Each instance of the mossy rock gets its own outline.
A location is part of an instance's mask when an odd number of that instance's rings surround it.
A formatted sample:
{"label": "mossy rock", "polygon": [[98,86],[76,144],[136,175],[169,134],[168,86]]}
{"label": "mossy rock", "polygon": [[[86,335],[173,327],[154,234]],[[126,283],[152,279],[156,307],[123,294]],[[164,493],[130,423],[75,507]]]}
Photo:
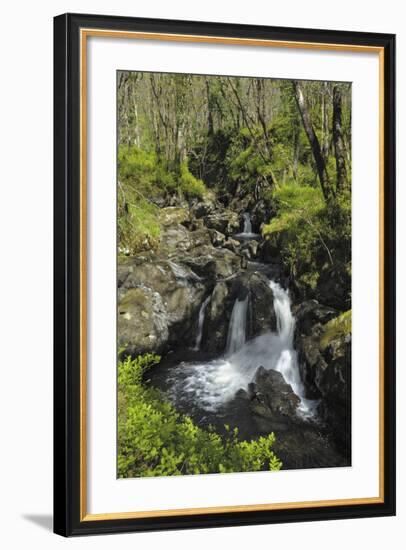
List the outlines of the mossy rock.
{"label": "mossy rock", "polygon": [[340,339],[346,336],[351,333],[352,327],[352,311],[348,309],[348,311],[332,319],[325,325],[323,333],[320,340],[320,346],[321,350],[325,350],[334,340]]}

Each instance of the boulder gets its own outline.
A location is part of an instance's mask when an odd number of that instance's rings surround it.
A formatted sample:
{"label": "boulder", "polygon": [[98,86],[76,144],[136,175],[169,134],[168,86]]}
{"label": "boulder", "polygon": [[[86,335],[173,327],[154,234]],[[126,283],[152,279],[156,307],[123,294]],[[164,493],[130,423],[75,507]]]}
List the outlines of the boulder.
{"label": "boulder", "polygon": [[241,250],[243,254],[245,254],[248,259],[251,260],[257,258],[259,250],[259,243],[258,241],[253,239],[245,243],[241,246]]}
{"label": "boulder", "polygon": [[306,397],[320,400],[318,414],[334,435],[334,439],[342,450],[343,454],[348,454],[348,450],[351,444],[351,430],[350,426],[351,410],[351,325],[350,312],[337,316],[337,312],[307,301],[300,310],[297,321],[295,339],[298,356],[299,366],[306,393]]}
{"label": "boulder", "polygon": [[269,263],[276,263],[280,261],[280,247],[278,243],[278,239],[274,235],[270,235],[261,242],[259,246],[258,253],[259,258],[264,262]]}
{"label": "boulder", "polygon": [[277,327],[276,315],[274,308],[274,298],[272,289],[270,288],[269,281],[266,276],[257,272],[255,272],[249,276],[247,283],[249,291],[249,310],[248,335],[249,339],[253,338],[261,334],[271,331],[276,331]]}
{"label": "boulder", "polygon": [[228,327],[232,309],[233,302],[230,295],[230,291],[226,282],[220,282],[215,285],[212,293],[210,301],[206,310],[206,315],[202,343],[202,347],[205,351],[212,352],[222,353],[226,347]]}
{"label": "boulder", "polygon": [[262,224],[268,224],[273,214],[272,210],[268,202],[262,199],[255,202],[251,210],[251,219],[252,225],[254,230],[258,230]]}
{"label": "boulder", "polygon": [[295,307],[293,312],[296,318],[295,335],[298,336],[308,335],[312,333],[315,325],[319,323],[323,324],[328,322],[331,319],[337,316],[338,312],[334,309],[320,304],[315,300],[308,300]]}
{"label": "boulder", "polygon": [[230,237],[224,242],[223,247],[224,248],[225,248],[235,253],[236,253],[239,251],[240,243],[239,241]]}
{"label": "boulder", "polygon": [[212,245],[216,247],[223,246],[226,239],[225,234],[221,233],[214,229],[210,229],[209,232],[210,237]]}
{"label": "boulder", "polygon": [[182,258],[183,263],[191,268],[199,276],[210,281],[215,281],[228,278],[234,275],[239,271],[241,264],[241,260],[239,256],[229,250],[222,248],[215,248],[212,246],[203,246],[195,249],[192,253]]}
{"label": "boulder", "polygon": [[166,346],[169,335],[169,321],[167,312],[159,293],[153,291],[152,289],[143,286],[128,290],[120,302],[118,309],[118,347],[123,348],[129,353],[135,356],[141,354],[148,352],[161,352]]}
{"label": "boulder", "polygon": [[162,227],[166,227],[175,226],[181,224],[186,221],[189,217],[189,213],[187,208],[184,207],[174,206],[164,208],[160,208],[159,213],[159,221]]}
{"label": "boulder", "polygon": [[200,201],[193,205],[191,209],[191,215],[199,219],[209,215],[213,213],[216,209],[216,205],[214,201],[209,198],[205,198],[204,200]]}
{"label": "boulder", "polygon": [[125,346],[126,350],[133,355],[143,354],[147,351],[163,352],[169,349],[176,344],[183,344],[188,345],[193,329],[193,322],[198,312],[200,302],[206,290],[202,280],[187,266],[178,264],[170,260],[150,256],[137,256],[119,267],[119,285],[118,294],[119,300],[118,315],[119,323],[118,330],[120,346]]}
{"label": "boulder", "polygon": [[216,212],[208,215],[204,217],[204,222],[207,227],[211,229],[214,229],[228,236],[235,234],[239,229],[239,221],[237,213],[230,210],[223,210],[225,211]]}
{"label": "boulder", "polygon": [[256,422],[262,431],[269,432],[279,429],[289,425],[291,421],[296,419],[297,414],[297,409],[300,403],[300,399],[293,391],[290,385],[286,383],[281,373],[273,370],[266,370],[261,366],[255,374],[254,381],[249,385],[248,392],[250,399],[250,408]]}

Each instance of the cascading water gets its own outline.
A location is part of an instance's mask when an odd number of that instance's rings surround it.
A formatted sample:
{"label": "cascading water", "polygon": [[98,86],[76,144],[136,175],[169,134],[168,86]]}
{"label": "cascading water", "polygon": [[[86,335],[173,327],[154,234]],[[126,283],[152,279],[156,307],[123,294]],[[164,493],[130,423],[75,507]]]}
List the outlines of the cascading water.
{"label": "cascading water", "polygon": [[193,349],[198,352],[200,349],[203,333],[205,314],[207,307],[210,301],[211,295],[209,295],[203,302],[201,306],[199,311],[198,322],[198,327],[195,345]]}
{"label": "cascading water", "polygon": [[274,307],[277,323],[277,329],[280,340],[282,350],[277,364],[275,370],[280,371],[286,382],[290,384],[294,392],[301,398],[304,396],[304,389],[301,381],[297,359],[297,355],[293,345],[294,331],[295,321],[291,311],[291,304],[288,292],[281,287],[278,283],[270,280],[270,286],[274,295]]}
{"label": "cascading water", "polygon": [[245,241],[248,240],[254,239],[258,239],[259,236],[252,231],[252,224],[250,214],[249,212],[244,212],[243,215],[243,232],[236,234],[235,237]]}
{"label": "cascading water", "polygon": [[[275,282],[270,280],[270,286],[274,295],[274,306],[277,322],[277,332],[270,331],[246,342],[246,324],[248,301],[248,295],[242,300],[235,300],[229,326],[226,351],[224,357],[201,363],[183,363],[170,369],[174,382],[180,375],[184,379],[182,384],[173,384],[170,393],[174,401],[192,401],[198,403],[201,408],[210,411],[215,411],[234,396],[239,389],[246,389],[255,376],[257,369],[261,366],[267,370],[272,369],[279,371],[301,400],[300,410],[305,415],[311,415],[313,402],[304,399],[304,389],[301,381],[296,352],[293,345],[295,321],[291,311],[291,304],[288,292]],[[203,325],[205,308],[203,303],[200,311]]]}
{"label": "cascading water", "polygon": [[244,225],[243,233],[246,234],[252,234],[252,227],[250,215],[248,212],[243,213]]}
{"label": "cascading water", "polygon": [[246,323],[248,300],[248,293],[244,300],[237,299],[234,304],[230,321],[227,340],[226,356],[229,356],[236,352],[245,344],[246,338]]}

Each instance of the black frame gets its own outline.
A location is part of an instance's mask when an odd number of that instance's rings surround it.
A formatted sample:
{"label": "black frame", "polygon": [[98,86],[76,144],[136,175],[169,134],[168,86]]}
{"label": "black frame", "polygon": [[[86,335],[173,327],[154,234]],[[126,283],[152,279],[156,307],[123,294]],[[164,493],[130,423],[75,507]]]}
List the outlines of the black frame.
{"label": "black frame", "polygon": [[[395,515],[395,64],[395,35],[385,34],[259,26],[75,14],[64,14],[54,18],[54,532],[64,536],[170,529],[211,527],[385,516]],[[114,30],[231,37],[319,43],[375,46],[384,48],[384,138],[385,142],[384,159],[384,341],[385,357],[384,380],[384,502],[376,504],[357,504],[283,510],[236,512],[137,519],[118,519],[94,521],[80,521],[80,299],[80,259],[79,255],[80,223],[80,91],[79,32],[83,27]]]}

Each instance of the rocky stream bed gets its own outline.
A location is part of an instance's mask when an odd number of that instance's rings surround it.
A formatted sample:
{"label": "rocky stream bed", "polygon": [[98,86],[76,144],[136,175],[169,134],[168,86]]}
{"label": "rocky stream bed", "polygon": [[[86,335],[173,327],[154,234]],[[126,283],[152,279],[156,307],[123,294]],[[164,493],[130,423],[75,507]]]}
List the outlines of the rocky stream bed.
{"label": "rocky stream bed", "polygon": [[314,300],[297,301],[289,290],[291,284],[259,233],[258,213],[225,209],[210,201],[202,201],[190,207],[162,207],[161,212],[162,235],[158,249],[145,251],[133,257],[120,258],[118,269],[118,345],[134,356],[149,352],[162,355],[161,364],[149,371],[146,382],[162,390],[178,410],[191,416],[199,426],[213,425],[220,434],[228,426],[238,428],[241,439],[250,439],[272,432],[276,434],[275,453],[283,460],[283,468],[299,468],[349,466],[351,462],[351,423],[350,408],[351,334],[339,335],[326,342],[322,340],[327,322],[338,316],[339,312]]}

